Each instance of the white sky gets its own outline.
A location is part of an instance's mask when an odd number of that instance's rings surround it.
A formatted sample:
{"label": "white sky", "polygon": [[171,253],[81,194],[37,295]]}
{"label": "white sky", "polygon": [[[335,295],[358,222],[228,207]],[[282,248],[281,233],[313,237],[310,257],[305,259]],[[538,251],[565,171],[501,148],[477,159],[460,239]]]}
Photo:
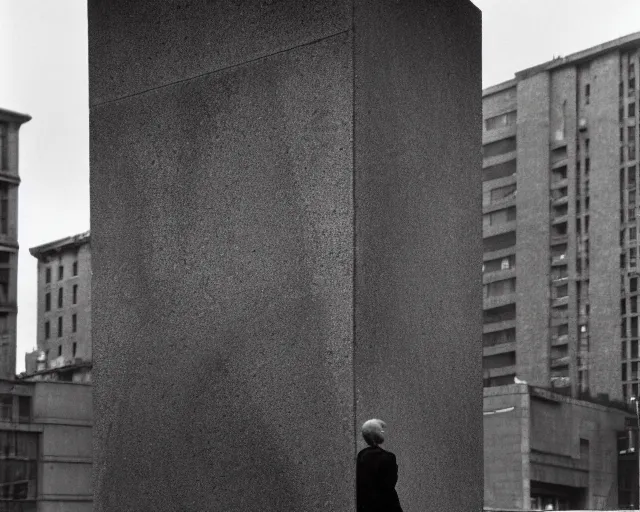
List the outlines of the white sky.
{"label": "white sky", "polygon": [[[88,97],[86,0],[0,0],[0,107],[29,114],[34,118],[22,128],[20,136],[20,163],[19,240],[21,248],[19,261],[18,328],[17,373],[24,371],[24,354],[36,346],[36,311],[37,289],[36,260],[28,253],[28,248],[89,229]],[[640,0],[472,0],[483,12],[483,88],[510,79],[516,71],[550,60],[556,55],[566,55],[640,30]]]}

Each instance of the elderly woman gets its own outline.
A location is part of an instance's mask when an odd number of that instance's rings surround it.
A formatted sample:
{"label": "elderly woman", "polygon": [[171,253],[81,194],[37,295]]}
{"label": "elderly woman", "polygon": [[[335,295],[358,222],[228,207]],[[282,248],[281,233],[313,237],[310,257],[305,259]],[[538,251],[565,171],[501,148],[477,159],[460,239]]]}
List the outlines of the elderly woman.
{"label": "elderly woman", "polygon": [[358,453],[356,471],[357,501],[357,512],[402,512],[395,486],[398,474],[398,468],[394,454],[379,447],[384,441],[384,429],[386,425],[382,420],[372,419],[365,422],[362,427],[362,434],[368,446]]}

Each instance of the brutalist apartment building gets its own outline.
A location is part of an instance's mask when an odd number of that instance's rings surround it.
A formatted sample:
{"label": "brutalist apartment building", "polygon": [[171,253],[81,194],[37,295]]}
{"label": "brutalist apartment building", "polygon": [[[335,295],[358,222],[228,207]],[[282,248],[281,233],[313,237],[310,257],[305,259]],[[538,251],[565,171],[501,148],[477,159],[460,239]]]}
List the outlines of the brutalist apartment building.
{"label": "brutalist apartment building", "polygon": [[[626,413],[624,403],[639,395],[638,258],[638,153],[640,129],[638,125],[640,32],[515,73],[514,79],[483,90],[483,283],[484,289],[483,362],[485,394],[485,506],[531,508],[608,508],[638,506],[637,444],[633,430],[636,416]],[[508,473],[498,468],[513,468]]]}
{"label": "brutalist apartment building", "polygon": [[614,400],[638,395],[638,234],[636,224],[638,183],[638,80],[640,32],[611,42],[516,73],[516,79],[483,90],[484,130],[483,134],[484,318],[483,338],[485,387],[514,383],[514,376],[540,387],[549,387],[572,396],[607,394]]}

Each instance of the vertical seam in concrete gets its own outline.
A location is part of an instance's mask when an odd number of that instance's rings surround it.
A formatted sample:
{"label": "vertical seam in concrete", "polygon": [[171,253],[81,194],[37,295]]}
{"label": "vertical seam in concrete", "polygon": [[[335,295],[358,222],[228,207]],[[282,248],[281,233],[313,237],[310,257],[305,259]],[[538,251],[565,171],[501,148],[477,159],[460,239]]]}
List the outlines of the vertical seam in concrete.
{"label": "vertical seam in concrete", "polygon": [[[356,58],[355,37],[355,0],[351,0],[352,16],[351,26],[352,64],[352,126],[351,130],[352,138],[352,243],[352,354],[353,412],[353,423],[354,435],[353,439],[354,447],[354,456],[353,463],[355,466],[357,459],[358,422],[357,405],[356,378],[356,282],[357,261],[356,256],[357,249],[356,244],[356,154],[355,137],[356,125],[355,121],[356,109],[355,99],[356,89],[356,69],[355,62]],[[357,481],[354,477],[353,489],[354,503],[356,509],[357,507]]]}

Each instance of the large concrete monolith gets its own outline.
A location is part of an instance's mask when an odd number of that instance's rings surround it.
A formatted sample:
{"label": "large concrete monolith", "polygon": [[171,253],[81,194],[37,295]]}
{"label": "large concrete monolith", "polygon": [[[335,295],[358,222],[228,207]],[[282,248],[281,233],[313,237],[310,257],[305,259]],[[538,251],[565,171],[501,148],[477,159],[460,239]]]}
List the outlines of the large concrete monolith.
{"label": "large concrete monolith", "polygon": [[400,469],[398,491],[406,512],[479,510],[482,504],[481,259],[481,14],[468,0],[416,0],[89,0],[93,318],[95,373],[95,511],[348,512],[355,510],[355,454],[362,446],[358,425],[372,416],[388,422],[388,448],[396,453]]}

